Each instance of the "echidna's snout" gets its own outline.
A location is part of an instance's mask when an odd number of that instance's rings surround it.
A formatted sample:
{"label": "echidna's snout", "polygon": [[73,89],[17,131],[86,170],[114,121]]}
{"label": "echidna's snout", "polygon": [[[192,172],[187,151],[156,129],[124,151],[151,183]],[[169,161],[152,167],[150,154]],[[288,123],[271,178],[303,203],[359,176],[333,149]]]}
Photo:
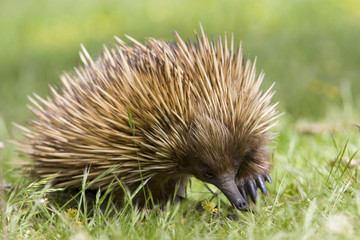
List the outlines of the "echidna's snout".
{"label": "echidna's snout", "polygon": [[246,201],[241,194],[235,182],[234,178],[229,177],[225,176],[214,183],[214,185],[218,187],[221,190],[231,203],[235,207],[240,210],[245,210],[247,207],[247,203]]}

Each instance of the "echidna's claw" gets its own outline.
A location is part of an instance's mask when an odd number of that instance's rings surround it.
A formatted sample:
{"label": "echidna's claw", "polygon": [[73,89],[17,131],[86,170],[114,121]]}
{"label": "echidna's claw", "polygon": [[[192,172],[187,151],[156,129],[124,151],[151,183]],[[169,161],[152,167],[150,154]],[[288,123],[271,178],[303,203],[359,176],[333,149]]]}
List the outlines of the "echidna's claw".
{"label": "echidna's claw", "polygon": [[264,177],[260,175],[258,175],[255,180],[256,180],[256,184],[257,186],[264,195],[267,195],[267,188],[266,186]]}
{"label": "echidna's claw", "polygon": [[256,203],[256,199],[257,195],[256,188],[254,182],[251,180],[250,180],[246,183],[245,187],[246,185],[246,190],[247,192],[250,196],[253,202]]}
{"label": "echidna's claw", "polygon": [[248,203],[249,203],[249,199],[248,199],[246,191],[244,187],[245,186],[241,186],[239,189],[240,192],[243,197],[246,201]]}
{"label": "echidna's claw", "polygon": [[266,180],[270,183],[272,183],[272,179],[268,173],[266,173],[264,177],[265,177],[265,181]]}
{"label": "echidna's claw", "polygon": [[262,194],[267,195],[267,192],[266,181],[270,183],[272,182],[272,180],[269,174],[264,174],[266,175],[256,175],[252,177],[254,178],[249,178],[244,181],[244,185],[242,185],[242,184],[238,186],[239,191],[244,199],[249,205],[249,199],[248,195],[250,196],[251,200],[255,203],[256,203],[257,193],[257,188],[259,188],[262,193]]}

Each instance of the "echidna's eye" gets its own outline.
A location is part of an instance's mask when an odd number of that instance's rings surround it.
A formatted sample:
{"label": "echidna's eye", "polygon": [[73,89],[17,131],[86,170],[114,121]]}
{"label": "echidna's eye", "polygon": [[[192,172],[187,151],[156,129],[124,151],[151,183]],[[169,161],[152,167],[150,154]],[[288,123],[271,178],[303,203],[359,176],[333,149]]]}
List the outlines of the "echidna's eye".
{"label": "echidna's eye", "polygon": [[215,177],[210,168],[209,167],[205,167],[203,171],[206,178],[211,179]]}
{"label": "echidna's eye", "polygon": [[235,176],[238,176],[240,171],[240,168],[238,168],[234,171],[236,171]]}

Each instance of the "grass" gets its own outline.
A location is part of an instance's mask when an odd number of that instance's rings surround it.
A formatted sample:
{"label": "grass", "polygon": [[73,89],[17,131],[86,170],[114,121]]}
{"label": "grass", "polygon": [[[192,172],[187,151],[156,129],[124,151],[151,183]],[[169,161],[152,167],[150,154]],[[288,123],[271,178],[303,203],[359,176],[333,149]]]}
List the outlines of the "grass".
{"label": "grass", "polygon": [[[317,133],[311,131],[312,123],[291,122],[285,115],[282,120],[281,133],[278,139],[277,147],[273,154],[273,169],[271,173],[274,181],[270,184],[268,196],[260,198],[256,206],[253,205],[250,212],[241,212],[232,208],[222,194],[211,194],[202,183],[194,179],[188,194],[188,199],[179,204],[168,205],[165,209],[156,209],[140,211],[128,201],[125,208],[119,211],[109,206],[105,213],[99,209],[100,203],[108,193],[102,195],[98,193],[96,197],[96,203],[92,209],[87,210],[86,195],[80,192],[80,200],[74,208],[66,205],[59,206],[47,198],[54,189],[44,184],[46,180],[39,182],[14,181],[13,188],[6,190],[5,214],[6,226],[2,231],[6,230],[10,239],[130,239],[180,239],[189,238],[212,239],[265,239],[358,239],[360,235],[360,206],[359,161],[357,153],[360,142],[358,127],[337,122],[331,125],[332,129]],[[1,153],[4,162],[8,162],[14,155],[13,150],[5,148]],[[215,187],[209,186],[215,193],[219,192]],[[349,164],[343,163],[345,158],[350,159]],[[84,181],[84,189],[90,184]]]}

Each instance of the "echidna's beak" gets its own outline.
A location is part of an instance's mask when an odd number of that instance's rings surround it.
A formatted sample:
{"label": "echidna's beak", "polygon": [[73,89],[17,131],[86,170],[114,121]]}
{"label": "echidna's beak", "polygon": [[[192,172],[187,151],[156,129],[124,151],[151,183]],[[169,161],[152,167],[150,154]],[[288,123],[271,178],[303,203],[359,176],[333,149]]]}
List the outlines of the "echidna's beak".
{"label": "echidna's beak", "polygon": [[230,178],[226,178],[222,181],[220,181],[214,184],[215,185],[221,190],[231,203],[233,205],[238,209],[241,210],[245,210],[247,206],[246,200],[243,198],[234,180]]}

